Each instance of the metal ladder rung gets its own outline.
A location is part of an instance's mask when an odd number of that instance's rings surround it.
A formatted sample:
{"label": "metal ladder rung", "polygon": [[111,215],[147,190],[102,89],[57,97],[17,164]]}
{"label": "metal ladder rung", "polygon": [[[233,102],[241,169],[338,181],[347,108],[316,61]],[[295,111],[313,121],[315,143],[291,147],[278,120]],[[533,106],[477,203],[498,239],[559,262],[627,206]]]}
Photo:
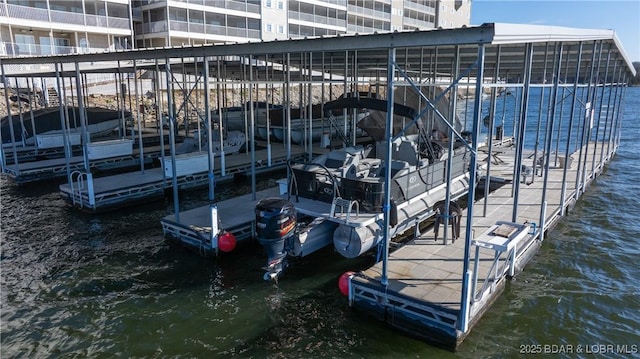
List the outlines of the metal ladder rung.
{"label": "metal ladder rung", "polygon": [[341,214],[344,214],[344,209],[347,208],[346,217],[346,221],[349,221],[354,204],[356,208],[356,220],[359,216],[359,204],[357,201],[344,199],[340,197],[335,197],[332,202],[331,211],[331,216],[335,216],[337,207],[341,207]]}

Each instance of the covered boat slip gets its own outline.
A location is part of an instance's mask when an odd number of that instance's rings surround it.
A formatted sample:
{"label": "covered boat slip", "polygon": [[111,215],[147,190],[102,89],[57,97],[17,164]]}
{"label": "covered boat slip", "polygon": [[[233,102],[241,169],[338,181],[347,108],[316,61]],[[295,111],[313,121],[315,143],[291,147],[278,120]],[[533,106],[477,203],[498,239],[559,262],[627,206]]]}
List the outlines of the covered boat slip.
{"label": "covered boat slip", "polygon": [[[434,229],[440,233],[436,240],[433,226],[427,227],[413,239],[390,254],[387,265],[388,285],[381,285],[382,262],[353,276],[351,280],[349,298],[350,304],[358,311],[370,314],[409,334],[446,347],[454,348],[471,332],[459,330],[463,307],[461,303],[463,288],[468,285],[471,289],[467,321],[469,328],[475,324],[504,289],[506,279],[521,271],[542,244],[543,234],[539,227],[541,213],[545,213],[544,230],[550,230],[561,220],[563,213],[572,208],[579,196],[603,169],[603,165],[614,152],[606,153],[607,147],[596,147],[591,144],[589,148],[583,146],[583,156],[588,160],[579,165],[577,159],[580,151],[571,154],[574,159],[568,166],[565,179],[563,167],[558,161],[549,168],[547,183],[538,175],[521,178],[518,204],[512,195],[515,183],[511,181],[515,155],[515,148],[506,149],[501,156],[505,163],[494,166],[494,180],[503,178],[507,184],[491,192],[486,200],[482,198],[474,203],[471,254],[477,278],[463,276],[466,229],[462,229],[458,240],[445,245],[442,238],[442,228]],[[494,234],[500,227],[509,229],[507,233]],[[587,169],[586,178],[582,178],[580,169]],[[514,223],[511,214],[517,210],[517,217]],[[461,221],[466,224],[467,218],[465,213]],[[576,180],[580,180],[579,189],[576,188]],[[544,207],[541,198],[546,198]],[[602,154],[604,162],[599,162]]]}
{"label": "covered boat slip", "polygon": [[[172,108],[174,99],[166,89],[178,86],[187,91],[204,89],[204,112],[200,112],[209,132],[220,130],[211,128],[211,106],[214,96],[220,109],[223,90],[233,88],[244,90],[244,101],[263,101],[271,89],[282,90],[282,99],[266,98],[267,102],[283,106],[284,112],[299,108],[332,101],[345,92],[374,92],[388,103],[379,137],[388,144],[418,123],[452,150],[454,140],[462,140],[469,153],[467,204],[461,219],[462,229],[458,240],[451,244],[451,227],[444,226],[444,240],[433,241],[431,232],[389,255],[390,241],[390,197],[385,194],[381,245],[376,246],[381,262],[349,279],[349,303],[357,310],[385,321],[400,330],[452,348],[460,343],[504,287],[505,278],[521,269],[543,242],[545,234],[569,209],[617,150],[622,122],[621,105],[628,79],[636,74],[613,31],[507,24],[486,24],[468,28],[316,38],[284,41],[138,50],[115,53],[3,59],[2,67],[24,63],[44,66],[59,65],[76,77],[92,63],[125,62],[133,68],[148,66],[164,89],[155,93],[168,99],[166,108]],[[216,203],[210,180],[209,197],[211,205],[188,213],[179,209],[177,176],[173,175],[174,213],[161,221],[166,231],[188,244],[202,244],[205,251],[217,252],[215,233],[211,234],[212,209],[218,204],[217,217],[232,228],[232,217],[247,220],[246,214],[238,215],[237,206],[246,212],[259,196],[255,183],[258,153],[252,140],[248,156],[252,177],[252,193],[237,201]],[[267,143],[267,153],[281,148],[286,160],[293,158],[291,115],[285,118],[285,145]],[[509,178],[512,183],[490,193],[489,186],[479,190],[476,180],[483,178]],[[307,161],[313,158],[313,122],[309,116],[302,145]],[[345,147],[356,144],[355,123],[343,123],[341,136]],[[199,74],[191,90],[174,78],[174,72]],[[413,107],[417,114],[413,120],[392,116],[397,105]],[[442,194],[446,209],[454,196],[451,192],[453,180],[449,174]],[[247,139],[254,140],[255,118],[250,108],[247,118]],[[383,160],[391,164],[392,146],[387,144]],[[437,216],[446,224],[452,219],[447,210]],[[175,112],[168,111],[169,123],[176,124]],[[390,186],[390,171],[385,171],[385,185]],[[512,136],[512,145],[498,146]],[[450,111],[441,111],[441,103],[447,103]],[[477,201],[475,196],[482,191],[484,199]],[[455,128],[456,114],[462,127]],[[308,210],[320,213],[326,209]],[[451,173],[451,163],[445,171]]]}

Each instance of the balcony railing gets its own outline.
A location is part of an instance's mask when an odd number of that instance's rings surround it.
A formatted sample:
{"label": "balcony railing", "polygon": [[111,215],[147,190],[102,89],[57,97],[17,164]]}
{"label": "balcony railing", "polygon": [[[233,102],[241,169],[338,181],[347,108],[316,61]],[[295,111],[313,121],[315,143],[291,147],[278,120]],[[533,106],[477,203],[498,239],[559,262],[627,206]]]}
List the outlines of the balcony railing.
{"label": "balcony railing", "polygon": [[404,7],[408,9],[416,10],[417,11],[431,14],[435,14],[435,8],[431,6],[420,4],[413,2],[409,1],[405,1],[404,3]]}
{"label": "balcony railing", "polygon": [[[368,34],[376,32],[385,32],[390,30],[391,29],[387,28],[383,29],[366,26],[357,25],[349,24],[347,28],[347,32],[349,33]],[[387,25],[387,27],[390,27],[390,25]]]}
{"label": "balcony railing", "polygon": [[209,7],[224,9],[236,10],[244,12],[260,13],[260,7],[259,3],[249,3],[241,1],[227,0],[174,0],[174,1],[191,4],[201,5]]}
{"label": "balcony railing", "polygon": [[51,18],[51,22],[63,23],[70,24],[84,25],[84,15],[81,13],[75,13],[62,11],[50,10]]}
{"label": "balcony railing", "polygon": [[136,33],[141,34],[147,34],[165,32],[168,30],[167,21],[156,21],[158,22],[154,22],[136,25]]}
{"label": "balcony railing", "polygon": [[423,29],[435,28],[435,23],[429,21],[416,19],[405,17],[403,17],[403,26],[411,26]]}
{"label": "balcony railing", "polygon": [[8,17],[12,18],[16,18],[28,20],[39,21],[49,21],[49,17],[47,9],[42,9],[16,5],[11,5],[7,4]]}
{"label": "balcony railing", "polygon": [[108,17],[108,24],[110,28],[128,29],[130,28],[130,24],[129,20],[125,18],[113,17]]}
{"label": "balcony railing", "polygon": [[74,54],[80,54],[102,52],[109,51],[109,49],[103,48],[91,48],[72,46],[41,45],[6,42],[0,42],[0,56],[5,56],[9,57],[18,56],[34,56],[51,55]]}
{"label": "balcony railing", "polygon": [[[170,21],[170,26],[171,30],[178,31],[212,35],[229,36],[257,39],[261,39],[261,31],[257,30],[227,26],[194,23],[190,23],[178,21]],[[166,31],[166,29],[157,31]]]}
{"label": "balcony railing", "polygon": [[[26,6],[12,5],[7,4],[7,16],[11,18],[22,19],[30,21],[38,21],[68,24],[79,25],[85,25],[85,18],[87,26],[105,27],[123,29],[130,29],[130,23],[128,18],[112,17],[70,12],[64,11],[40,9]],[[4,14],[4,3],[0,7],[0,15]],[[49,20],[49,13],[52,18]]]}
{"label": "balcony railing", "polygon": [[105,16],[90,15],[86,15],[86,24],[87,26],[106,27],[108,26],[107,19]]}
{"label": "balcony railing", "polygon": [[316,27],[322,27],[323,24],[342,27],[346,27],[346,20],[310,14],[293,11],[289,11],[289,19],[311,22],[316,24]]}
{"label": "balcony railing", "polygon": [[359,7],[360,6],[349,5],[348,8],[349,13],[357,14],[358,15],[362,15],[377,19],[389,20],[390,22],[391,14],[389,13],[384,13],[386,12],[376,10]]}

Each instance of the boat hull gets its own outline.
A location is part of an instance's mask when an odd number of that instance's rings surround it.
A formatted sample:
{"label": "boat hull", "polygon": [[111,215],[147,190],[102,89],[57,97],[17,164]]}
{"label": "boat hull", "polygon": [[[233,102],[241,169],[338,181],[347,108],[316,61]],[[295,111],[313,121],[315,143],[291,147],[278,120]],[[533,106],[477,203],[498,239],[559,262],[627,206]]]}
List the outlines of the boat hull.
{"label": "boat hull", "polygon": [[[33,124],[31,120],[31,112],[26,112],[22,114],[22,122],[19,115],[11,115],[11,124],[10,126],[8,116],[1,119],[2,144],[11,143],[11,126],[13,127],[14,138],[16,143],[20,143],[31,144],[35,143],[35,135],[42,134],[50,134],[61,133],[62,127],[60,119],[60,107],[49,107],[33,111]],[[121,123],[122,111],[96,107],[88,107],[86,110],[86,120],[87,130],[92,137],[99,137],[110,133],[119,127]],[[68,113],[68,120],[70,131],[80,131],[81,126],[78,107],[69,107],[63,112]],[[130,113],[125,110],[124,117],[130,117]]]}

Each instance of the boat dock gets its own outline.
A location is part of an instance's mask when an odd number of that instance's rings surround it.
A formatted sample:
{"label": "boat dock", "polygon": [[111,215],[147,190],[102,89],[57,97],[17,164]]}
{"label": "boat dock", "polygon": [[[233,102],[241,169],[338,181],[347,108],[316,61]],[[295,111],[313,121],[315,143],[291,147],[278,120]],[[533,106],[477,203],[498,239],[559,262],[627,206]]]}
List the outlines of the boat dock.
{"label": "boat dock", "polygon": [[[217,252],[217,243],[210,244],[212,236],[211,206],[202,206],[196,208],[180,212],[177,219],[174,213],[161,219],[163,231],[166,235],[202,252]],[[231,233],[239,240],[252,238],[255,231],[255,213],[252,209],[256,206],[257,201],[261,199],[280,195],[278,186],[257,192],[254,201],[252,193],[222,201],[216,203],[220,228]]]}
{"label": "boat dock", "polygon": [[[5,171],[10,178],[19,185],[63,177],[67,175],[67,159],[63,157],[13,164],[5,166]],[[140,166],[140,153],[139,149],[134,149],[132,154],[128,155],[103,158],[89,161],[90,170],[105,171],[111,171]],[[155,146],[144,149],[144,165],[151,165],[153,161],[161,156],[161,151],[159,146]],[[84,169],[84,157],[81,155],[68,158],[69,170],[71,172],[80,171]]]}
{"label": "boat dock", "polygon": [[[195,247],[217,253],[218,238],[230,238],[220,229],[233,231],[241,239],[254,233],[255,202],[252,195],[214,203],[214,180],[249,171],[256,199],[282,192],[276,189],[256,191],[256,173],[302,159],[308,161],[339,137],[346,147],[357,143],[355,127],[372,129],[367,134],[376,140],[376,159],[387,163],[374,210],[362,211],[381,223],[368,239],[366,250],[378,250],[379,264],[347,277],[348,304],[356,311],[380,319],[398,330],[448,348],[456,348],[504,290],[506,280],[524,268],[544,241],[545,235],[569,210],[616,152],[623,125],[623,103],[628,82],[637,73],[613,30],[579,29],[550,26],[490,23],[462,28],[389,32],[372,34],[328,36],[272,41],[140,49],[99,53],[3,58],[0,67],[3,83],[24,78],[55,80],[58,94],[67,94],[65,82],[76,85],[78,108],[89,102],[87,75],[113,74],[118,97],[137,101],[129,106],[140,127],[139,88],[153,88],[148,97],[158,128],[169,128],[172,153],[177,143],[174,129],[189,128],[189,118],[205,125],[198,133],[210,133],[208,151],[163,158],[161,168],[94,179],[87,165],[71,174],[69,183],[60,186],[61,196],[74,206],[93,213],[164,195],[169,188],[173,191],[173,212],[160,220],[164,231]],[[433,213],[444,231],[437,241],[431,228],[421,232],[404,246],[394,246],[390,229],[398,224],[391,191],[394,151],[411,154],[406,163],[428,158],[431,163],[446,163],[436,174],[447,186],[436,203],[419,204],[419,194],[406,199],[421,210],[411,213]],[[282,123],[287,130],[282,143],[257,150],[255,132],[259,124],[253,105],[244,114],[245,153],[220,157],[211,139],[223,139],[229,122],[213,120],[212,113],[258,101],[282,107]],[[295,109],[306,109],[302,123],[312,123],[313,107],[324,106],[346,93],[374,93],[384,104],[364,119],[344,116],[340,123],[331,124],[339,135],[313,139],[313,126],[307,126],[305,148],[292,146],[291,131],[305,127],[293,121]],[[178,188],[209,185],[209,206],[181,211]],[[469,180],[466,193],[455,193],[452,159],[456,142],[466,147],[461,169]],[[411,132],[420,135],[405,147],[394,145],[394,140]],[[468,200],[462,214],[451,203],[459,195]],[[369,194],[360,192],[348,204],[365,202]],[[407,189],[419,180],[426,184],[427,179],[407,176]],[[480,198],[478,179],[487,178],[484,195]],[[354,165],[351,175],[364,176],[367,170],[359,173]],[[6,109],[12,109],[6,86]],[[3,162],[10,151],[1,147]],[[338,191],[322,188],[323,193],[333,195]],[[317,238],[330,240],[322,230]],[[208,161],[212,155],[215,159],[210,170]],[[413,214],[407,220],[419,220]]]}
{"label": "boat dock", "polygon": [[[80,171],[76,171],[71,183],[59,185],[61,196],[69,203],[75,207],[88,212],[99,212],[154,199],[164,196],[165,190],[173,186],[173,179],[170,171],[165,172],[164,168],[154,168],[143,171],[126,173],[96,178]],[[205,186],[209,183],[208,167],[206,165],[206,153],[195,153],[183,158],[196,158],[200,160],[191,170],[177,175],[176,180],[179,189],[195,188]],[[251,170],[251,158],[246,154],[241,153],[225,156],[225,172],[222,174],[222,164],[219,156],[214,156],[214,175],[218,176],[218,180]],[[256,171],[272,170],[285,167],[287,161],[286,150],[278,147],[271,151],[271,165],[268,167],[266,150],[257,150],[255,154],[256,162],[255,167]],[[291,157],[295,159],[305,155],[301,149],[294,148]]]}
{"label": "boat dock", "polygon": [[[66,158],[64,147],[39,148],[35,146],[16,146],[16,154],[19,162],[16,164],[12,155],[5,158],[6,162],[3,167],[4,172],[18,185],[23,185],[63,177],[72,172],[84,170],[83,146],[74,144],[71,148],[72,157]],[[105,173],[124,170],[128,168],[141,167],[140,153],[144,154],[143,164],[148,167],[156,160],[162,156],[162,146],[159,145],[161,137],[155,130],[143,130],[142,141],[144,148],[140,148],[138,136],[131,138],[131,150],[119,155],[107,156],[89,160],[89,169],[96,172]],[[165,155],[169,149],[169,144],[165,144]],[[110,137],[100,139],[114,142]],[[166,143],[167,134],[163,135]],[[67,161],[70,167],[67,171]],[[8,146],[5,150],[12,150]],[[95,145],[102,142],[94,142]],[[182,139],[183,135],[178,137]]]}
{"label": "boat dock", "polygon": [[[520,179],[519,202],[514,210],[513,186],[512,182],[515,150],[511,148],[502,149],[499,158],[502,162],[494,167],[492,175],[498,178],[503,177],[507,183],[489,194],[486,201],[482,198],[475,202],[472,226],[472,258],[477,265],[472,272],[477,274],[462,277],[466,234],[463,227],[458,240],[444,244],[442,238],[434,239],[434,227],[428,228],[397,250],[389,254],[388,267],[388,285],[381,285],[382,261],[352,277],[349,295],[349,303],[356,311],[366,313],[409,334],[448,348],[455,348],[470,332],[471,328],[491,306],[504,289],[506,280],[522,270],[533,257],[544,240],[544,234],[554,227],[565,212],[571,209],[580,195],[602,170],[610,155],[606,155],[600,163],[602,148],[591,147],[583,155],[588,160],[579,164],[577,160],[579,152],[574,153],[564,181],[562,162],[554,161],[549,172],[546,193],[546,206],[542,204],[544,182],[542,177],[531,175]],[[460,331],[463,285],[464,280],[472,288],[465,320],[468,324],[468,330]],[[579,175],[578,165],[588,170],[578,189],[574,186]],[[492,233],[504,227],[513,232],[504,237]],[[563,184],[568,184],[562,201]],[[544,224],[540,226],[541,213],[544,213]],[[514,212],[518,214],[515,220],[510,216]],[[465,224],[467,219],[465,214],[461,221]],[[593,165],[594,157],[598,162]]]}

